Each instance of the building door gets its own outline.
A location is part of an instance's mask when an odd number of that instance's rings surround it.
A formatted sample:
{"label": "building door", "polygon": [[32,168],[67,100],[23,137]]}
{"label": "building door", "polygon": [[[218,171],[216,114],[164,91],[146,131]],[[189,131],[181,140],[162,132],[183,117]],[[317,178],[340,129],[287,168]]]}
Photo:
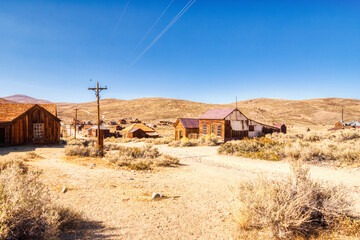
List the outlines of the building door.
{"label": "building door", "polygon": [[5,144],[5,128],[0,128],[0,144]]}

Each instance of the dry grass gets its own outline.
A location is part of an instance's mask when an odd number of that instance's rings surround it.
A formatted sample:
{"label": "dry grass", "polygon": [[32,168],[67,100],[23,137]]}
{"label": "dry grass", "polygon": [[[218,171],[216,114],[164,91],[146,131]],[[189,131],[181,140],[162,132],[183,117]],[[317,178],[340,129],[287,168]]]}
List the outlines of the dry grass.
{"label": "dry grass", "polygon": [[78,140],[72,139],[74,140],[68,141],[67,146],[65,146],[65,152],[66,156],[72,156],[91,157],[102,157],[104,153],[95,146],[95,141],[91,140]]}
{"label": "dry grass", "polygon": [[310,178],[308,169],[299,164],[293,166],[291,175],[284,179],[278,180],[273,180],[260,175],[256,180],[242,183],[238,188],[233,190],[238,202],[234,219],[241,230],[241,236],[249,235],[254,236],[262,232],[262,238],[287,239],[307,239],[312,238],[331,239],[331,236],[344,236],[340,239],[348,235],[355,237],[360,237],[360,222],[358,216],[354,216],[352,211],[353,201],[347,198],[347,190],[340,186],[331,186],[324,183],[315,182]]}
{"label": "dry grass", "polygon": [[116,165],[116,166],[125,167],[136,170],[144,170],[149,169],[156,166],[168,167],[175,166],[179,164],[179,159],[168,155],[163,155],[159,153],[158,149],[147,146],[139,148],[137,147],[129,147],[121,146],[118,154],[110,153],[106,154],[105,158],[110,162]]}
{"label": "dry grass", "polygon": [[284,144],[264,137],[259,137],[261,138],[245,139],[238,141],[231,141],[221,145],[218,149],[218,154],[224,154],[235,155],[249,158],[269,160],[273,161],[277,161],[281,159],[283,155],[283,148]]}
{"label": "dry grass", "polygon": [[68,209],[56,206],[52,203],[47,190],[43,184],[39,179],[39,173],[27,170],[24,165],[18,162],[8,162],[7,164],[3,164],[0,176],[0,239],[59,239],[60,234],[67,229],[72,228],[81,219],[80,215]]}
{"label": "dry grass", "polygon": [[210,135],[202,136],[198,139],[190,139],[186,137],[183,137],[181,140],[177,141],[175,140],[168,143],[168,146],[173,147],[183,147],[202,146],[216,146],[219,144],[216,135],[212,134]]}
{"label": "dry grass", "polygon": [[247,139],[239,141],[232,141],[221,145],[218,150],[218,154],[227,154],[259,159],[270,160],[279,160],[284,159],[297,160],[301,160],[305,162],[334,164],[337,166],[351,166],[356,167],[360,166],[360,130],[351,129],[333,132],[311,132],[299,134],[288,134],[276,133],[259,138]]}

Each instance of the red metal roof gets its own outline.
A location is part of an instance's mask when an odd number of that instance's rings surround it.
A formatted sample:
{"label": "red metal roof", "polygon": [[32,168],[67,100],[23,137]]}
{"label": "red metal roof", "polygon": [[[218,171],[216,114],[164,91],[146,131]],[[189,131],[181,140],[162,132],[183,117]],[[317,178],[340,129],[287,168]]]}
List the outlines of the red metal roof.
{"label": "red metal roof", "polygon": [[220,109],[211,109],[207,111],[201,116],[200,115],[200,119],[217,119],[219,120],[224,119],[235,110],[237,109],[235,108],[224,108]]}
{"label": "red metal roof", "polygon": [[56,117],[57,117],[57,113],[56,106],[55,104],[0,104],[0,122],[8,122],[12,121],[36,105],[38,105],[42,107],[52,114]]}
{"label": "red metal roof", "polygon": [[281,129],[279,128],[283,127],[281,126],[285,124],[274,124],[274,127]]}
{"label": "red metal roof", "polygon": [[179,118],[180,121],[185,128],[199,128],[199,119],[189,118]]}

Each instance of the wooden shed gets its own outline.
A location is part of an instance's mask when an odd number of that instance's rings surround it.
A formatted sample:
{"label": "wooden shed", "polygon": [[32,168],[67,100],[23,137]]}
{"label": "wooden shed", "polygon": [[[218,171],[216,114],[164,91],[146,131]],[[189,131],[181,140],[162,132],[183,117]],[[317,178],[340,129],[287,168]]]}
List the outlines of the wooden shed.
{"label": "wooden shed", "polygon": [[133,134],[129,134],[136,129],[140,129],[147,134],[143,137],[154,138],[159,137],[159,136],[156,131],[152,128],[143,123],[135,123],[124,129],[122,133],[124,138],[133,138],[134,136]]}
{"label": "wooden shed", "polygon": [[285,124],[276,124],[273,126],[280,129],[280,132],[284,133],[285,135],[287,131],[287,128]]}
{"label": "wooden shed", "polygon": [[123,133],[123,137],[126,138],[146,138],[147,136],[146,132],[141,129],[137,128],[134,128],[130,130],[131,131],[125,132]]}
{"label": "wooden shed", "polygon": [[257,122],[248,118],[236,108],[224,108],[220,109],[211,109],[205,112],[199,119],[199,135],[208,135],[213,134],[217,136],[220,140],[224,141],[237,140],[242,139],[246,137],[255,137],[263,135],[269,133],[277,132],[281,131],[278,128]]}
{"label": "wooden shed", "polygon": [[58,144],[60,140],[60,119],[57,118],[57,110],[55,104],[0,104],[0,145],[12,145],[35,144]]}
{"label": "wooden shed", "polygon": [[128,121],[124,118],[120,119],[117,121],[118,126],[119,125],[128,123],[126,122]]}
{"label": "wooden shed", "polygon": [[[93,137],[97,137],[97,134],[98,130],[97,132],[98,126],[96,125],[92,127],[88,129],[87,128],[88,134],[88,135]],[[109,138],[110,136],[110,129],[103,126],[100,126],[100,130],[102,133],[104,138]]]}
{"label": "wooden shed", "polygon": [[185,137],[189,138],[191,134],[199,134],[199,119],[191,118],[178,118],[176,122],[174,123],[175,133],[175,140],[180,140],[181,138]]}

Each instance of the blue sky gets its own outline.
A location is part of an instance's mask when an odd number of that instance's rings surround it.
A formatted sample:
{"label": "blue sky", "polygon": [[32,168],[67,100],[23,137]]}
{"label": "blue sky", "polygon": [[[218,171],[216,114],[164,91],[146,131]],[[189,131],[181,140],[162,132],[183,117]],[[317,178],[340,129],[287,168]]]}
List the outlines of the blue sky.
{"label": "blue sky", "polygon": [[[145,54],[141,54],[187,4],[190,0],[136,0],[36,1],[1,0],[0,8],[0,97],[20,93],[57,102],[85,102],[94,100],[94,94],[86,89],[94,84],[88,80],[98,81],[110,89],[102,94],[103,98],[131,99],[145,97],[160,97],[175,98],[212,103],[232,103],[237,95],[239,100],[264,97],[271,98],[300,99],[331,97],[359,98],[360,66],[360,1],[305,0],[297,1],[256,0],[242,1],[197,0],[148,50]],[[168,5],[167,10],[142,43],[135,48]]]}

